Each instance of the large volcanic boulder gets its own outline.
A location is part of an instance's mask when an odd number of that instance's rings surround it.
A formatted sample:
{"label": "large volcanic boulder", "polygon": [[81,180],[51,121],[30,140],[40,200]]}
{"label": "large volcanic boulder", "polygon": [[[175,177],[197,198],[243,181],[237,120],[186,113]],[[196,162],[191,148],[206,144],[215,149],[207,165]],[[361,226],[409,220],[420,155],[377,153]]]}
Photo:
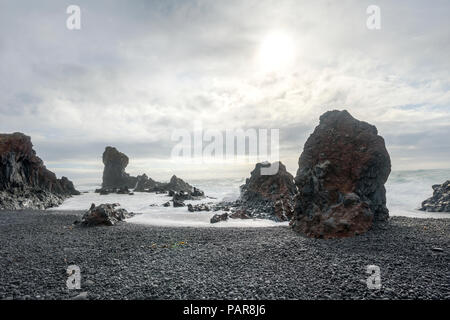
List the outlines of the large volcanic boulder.
{"label": "large volcanic boulder", "polygon": [[129,162],[129,158],[123,153],[119,152],[116,148],[108,146],[106,147],[102,157],[104,165],[103,179],[102,188],[108,189],[128,187],[126,188],[134,188],[137,182],[137,178],[131,176],[125,172],[125,168],[126,168]]}
{"label": "large volcanic boulder", "polygon": [[[239,200],[241,204],[238,210],[252,217],[265,218],[271,219],[277,221],[288,221],[293,217],[294,203],[294,199],[296,192],[296,187],[294,183],[294,177],[287,171],[285,166],[281,162],[273,163],[263,162],[265,163],[257,163],[251,174],[250,178],[246,179],[246,183],[241,188],[241,195]],[[278,166],[278,171],[272,175],[266,175],[261,173],[261,169],[270,167],[274,167]]]}
{"label": "large volcanic boulder", "polygon": [[450,180],[448,180],[441,185],[437,184],[432,186],[433,192],[433,196],[426,200],[422,202],[422,207],[419,209],[428,212],[450,212]]}
{"label": "large volcanic boulder", "polygon": [[92,204],[89,210],[85,213],[80,221],[76,221],[75,224],[85,227],[89,227],[102,225],[107,226],[111,226],[115,225],[118,221],[123,221],[127,218],[131,217],[135,214],[130,213],[126,210],[121,208],[117,208],[120,204],[102,204],[96,207],[95,204]]}
{"label": "large volcanic boulder", "polygon": [[376,127],[367,123],[355,119],[346,111],[335,111],[325,112],[320,118],[320,123],[305,143],[304,149],[299,159],[299,167],[295,180],[299,192],[296,197],[296,204],[292,226],[295,230],[312,237],[327,238],[346,237],[365,232],[376,222],[387,220],[389,215],[386,205],[385,189],[384,185],[391,171],[391,162],[382,137],[378,135]]}
{"label": "large volcanic boulder", "polygon": [[79,193],[74,187],[72,182],[65,177],[58,179],[55,174],[47,169],[41,159],[37,157],[32,145],[30,137],[20,133],[14,133],[12,134],[0,134],[0,209],[44,209],[55,206],[60,205],[64,199],[72,195],[78,195]]}

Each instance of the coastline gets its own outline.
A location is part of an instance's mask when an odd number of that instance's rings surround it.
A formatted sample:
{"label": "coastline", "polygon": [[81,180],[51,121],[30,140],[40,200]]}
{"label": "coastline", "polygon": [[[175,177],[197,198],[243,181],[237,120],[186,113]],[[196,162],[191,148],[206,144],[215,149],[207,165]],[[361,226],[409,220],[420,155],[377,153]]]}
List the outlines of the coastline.
{"label": "coastline", "polygon": [[[307,238],[293,232],[289,227],[237,228],[158,227],[124,222],[113,227],[71,228],[72,223],[82,215],[83,211],[0,211],[0,299],[70,299],[82,292],[87,292],[87,299],[450,299],[450,271],[448,267],[450,259],[450,219],[391,217],[387,224],[376,227],[364,234],[352,238],[325,240]],[[69,290],[66,286],[66,268],[73,263],[81,267],[81,290]],[[378,290],[367,289],[366,265],[380,266],[382,287]],[[435,247],[443,251],[433,251]]]}

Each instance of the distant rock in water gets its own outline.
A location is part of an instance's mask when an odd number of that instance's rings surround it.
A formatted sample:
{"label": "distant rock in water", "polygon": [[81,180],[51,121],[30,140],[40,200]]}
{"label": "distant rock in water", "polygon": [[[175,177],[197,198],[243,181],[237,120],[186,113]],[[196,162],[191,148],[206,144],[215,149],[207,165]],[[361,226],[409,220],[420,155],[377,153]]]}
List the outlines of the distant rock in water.
{"label": "distant rock in water", "polygon": [[158,184],[159,183],[150,178],[144,173],[145,174],[137,176],[137,183],[135,187],[134,191],[138,192],[142,192],[150,190],[154,190]]}
{"label": "distant rock in water", "polygon": [[129,158],[123,153],[119,152],[116,148],[108,146],[106,147],[102,157],[104,165],[102,188],[127,188],[134,188],[137,182],[137,178],[131,176],[125,172],[125,168],[126,168],[129,162]]}
{"label": "distant rock in water", "polygon": [[0,134],[0,209],[16,210],[17,209],[44,209],[60,205],[68,196],[81,194],[74,187],[73,183],[65,177],[57,179],[55,174],[47,169],[41,159],[37,157],[32,145],[30,137],[20,133],[15,133],[11,134]]}
{"label": "distant rock in water", "polygon": [[375,126],[355,119],[346,111],[335,111],[325,112],[320,118],[320,123],[305,143],[304,149],[299,159],[299,167],[295,180],[298,190],[293,222],[293,229],[311,237],[328,238],[347,237],[362,233],[370,229],[374,222],[387,221],[389,214],[386,204],[385,189],[384,185],[391,171],[391,164],[389,155],[386,149],[384,139],[379,135]]}
{"label": "distant rock in water", "polygon": [[228,214],[226,213],[222,213],[224,214],[216,214],[210,219],[210,223],[215,224],[213,223],[217,223],[223,221],[227,221],[228,219]]}
{"label": "distant rock in water", "polygon": [[183,192],[191,196],[199,198],[204,196],[204,192],[194,187],[193,187],[181,179],[173,175],[169,182],[158,182],[147,176],[145,173],[136,177],[132,176],[125,172],[125,169],[129,162],[129,158],[123,153],[118,151],[116,148],[108,146],[105,149],[103,156],[104,169],[103,176],[102,188],[95,190],[95,192],[105,195],[110,193],[127,194],[132,194],[128,189],[134,188],[134,192],[146,192],[167,193],[171,192],[170,196],[177,192]]}
{"label": "distant rock in water", "polygon": [[96,207],[95,204],[92,204],[89,210],[85,213],[80,221],[76,221],[75,224],[80,226],[87,227],[97,226],[101,225],[108,226],[114,226],[117,222],[122,221],[135,215],[124,209],[118,208],[119,204],[102,204]]}
{"label": "distant rock in water", "polygon": [[448,180],[441,185],[437,184],[432,186],[433,192],[433,196],[426,200],[422,202],[422,206],[420,210],[430,212],[450,212],[450,180]]}

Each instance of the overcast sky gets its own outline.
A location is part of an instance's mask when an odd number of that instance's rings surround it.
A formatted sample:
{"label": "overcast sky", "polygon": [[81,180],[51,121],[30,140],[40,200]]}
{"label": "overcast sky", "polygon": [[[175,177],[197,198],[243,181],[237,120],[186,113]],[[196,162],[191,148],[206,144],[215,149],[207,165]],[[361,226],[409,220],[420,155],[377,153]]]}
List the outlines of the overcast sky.
{"label": "overcast sky", "polygon": [[[282,1],[246,0],[232,1],[91,1],[0,1],[0,132],[23,132],[31,136],[37,153],[58,176],[65,175],[79,183],[100,180],[102,171],[101,155],[106,145],[115,146],[130,157],[129,173],[136,174],[145,172],[156,179],[167,180],[172,173],[188,178],[247,176],[253,164],[232,162],[219,164],[185,164],[168,160],[175,142],[170,139],[174,129],[192,130],[196,120],[201,122],[204,129],[263,128],[280,130],[281,160],[294,175],[298,159],[307,138],[317,124],[320,114],[331,109],[347,109],[354,117],[374,124],[385,139],[395,170],[441,168],[450,168],[450,1]],[[81,8],[81,30],[68,30],[66,8],[73,3]],[[381,10],[381,30],[369,30],[366,25],[368,5],[377,4]]]}

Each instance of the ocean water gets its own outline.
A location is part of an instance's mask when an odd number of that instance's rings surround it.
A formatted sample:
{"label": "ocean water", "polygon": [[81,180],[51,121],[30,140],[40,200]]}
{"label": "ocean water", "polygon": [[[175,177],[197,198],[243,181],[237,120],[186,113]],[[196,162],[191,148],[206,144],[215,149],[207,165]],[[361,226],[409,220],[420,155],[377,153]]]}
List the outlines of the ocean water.
{"label": "ocean water", "polygon": [[[134,192],[134,195],[120,195],[116,194],[102,195],[94,193],[98,185],[76,186],[79,190],[88,192],[68,199],[61,206],[48,210],[87,210],[92,203],[98,204],[105,203],[119,203],[121,207],[140,214],[127,220],[131,223],[147,224],[159,226],[189,227],[258,227],[287,226],[287,222],[278,223],[268,220],[259,219],[239,220],[229,219],[228,221],[212,224],[208,221],[214,214],[224,212],[189,212],[186,207],[175,208],[171,207],[162,207],[162,204],[172,199],[164,194]],[[391,216],[404,216],[418,218],[450,218],[450,213],[437,213],[425,212],[418,210],[422,201],[432,195],[431,185],[441,183],[450,178],[450,170],[393,171],[386,184],[387,196],[387,204]],[[213,203],[225,200],[231,201],[239,197],[239,187],[246,181],[242,179],[232,179],[190,180],[189,183],[202,189],[209,198],[196,201],[185,201],[186,204]]]}

